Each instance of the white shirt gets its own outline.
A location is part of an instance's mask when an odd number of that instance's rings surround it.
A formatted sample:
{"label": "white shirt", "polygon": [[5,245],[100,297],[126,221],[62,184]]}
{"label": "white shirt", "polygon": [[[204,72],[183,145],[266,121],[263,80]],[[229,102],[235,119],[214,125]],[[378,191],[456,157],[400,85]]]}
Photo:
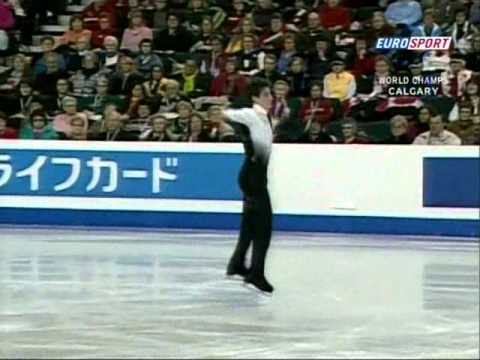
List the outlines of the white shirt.
{"label": "white shirt", "polygon": [[232,121],[245,125],[249,130],[255,156],[257,156],[262,159],[265,163],[268,163],[271,151],[273,139],[273,135],[267,111],[262,107],[256,104],[252,108],[248,108],[235,110],[233,109],[225,110],[224,114]]}
{"label": "white shirt", "polygon": [[425,132],[417,136],[414,141],[412,145],[461,145],[461,139],[456,135],[450,131],[444,130],[439,136],[435,136],[430,133],[430,131]]}

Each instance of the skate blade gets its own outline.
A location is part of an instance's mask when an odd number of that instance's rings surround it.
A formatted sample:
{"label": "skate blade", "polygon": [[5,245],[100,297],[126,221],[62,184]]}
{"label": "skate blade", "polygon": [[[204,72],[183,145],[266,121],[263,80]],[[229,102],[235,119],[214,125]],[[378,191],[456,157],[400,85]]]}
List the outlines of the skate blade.
{"label": "skate blade", "polygon": [[240,275],[236,274],[232,275],[225,275],[225,279],[231,281],[243,281],[244,279],[244,277]]}
{"label": "skate blade", "polygon": [[250,283],[245,283],[244,281],[243,286],[250,290],[259,294],[266,297],[271,298],[273,295],[273,293],[266,292],[259,289],[252,284]]}

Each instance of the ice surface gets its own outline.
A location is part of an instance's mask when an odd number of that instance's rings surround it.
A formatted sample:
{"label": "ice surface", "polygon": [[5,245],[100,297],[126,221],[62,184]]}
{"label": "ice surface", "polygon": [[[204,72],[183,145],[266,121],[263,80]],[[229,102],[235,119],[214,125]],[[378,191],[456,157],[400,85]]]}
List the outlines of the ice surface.
{"label": "ice surface", "polygon": [[264,297],[242,286],[241,282],[229,281],[224,278],[225,265],[236,240],[235,232],[160,231],[156,232],[128,231],[40,229],[4,229],[0,230],[0,358],[109,358],[113,357],[132,358],[198,357],[209,358],[286,358],[381,358],[385,357],[450,358],[479,358],[479,242],[461,241],[466,239],[275,233],[268,262],[268,276],[276,289],[273,298]]}

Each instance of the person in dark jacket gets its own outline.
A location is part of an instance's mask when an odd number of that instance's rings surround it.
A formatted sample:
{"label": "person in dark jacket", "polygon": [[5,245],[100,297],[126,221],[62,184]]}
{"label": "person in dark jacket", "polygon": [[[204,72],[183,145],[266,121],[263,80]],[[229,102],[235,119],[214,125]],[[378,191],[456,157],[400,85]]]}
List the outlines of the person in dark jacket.
{"label": "person in dark jacket", "polygon": [[167,128],[169,124],[168,119],[164,116],[160,114],[156,114],[151,117],[151,128],[146,130],[145,132],[140,135],[139,139],[142,141],[160,141],[164,142],[168,141],[172,141],[167,132]]}
{"label": "person in dark jacket", "polygon": [[185,53],[190,51],[189,50],[194,43],[194,38],[192,34],[184,28],[180,26],[180,21],[178,15],[174,14],[170,14],[167,19],[167,29],[160,31],[154,40],[155,49],[157,50],[168,51],[181,52]]}
{"label": "person in dark jacket", "polygon": [[291,96],[296,97],[304,98],[308,96],[310,91],[310,83],[311,81],[308,75],[305,71],[305,65],[304,60],[300,57],[294,57],[290,63],[289,70],[286,76],[290,86],[291,92]]}
{"label": "person in dark jacket", "polygon": [[252,13],[255,24],[259,27],[265,29],[270,25],[270,20],[275,12],[277,11],[272,1],[273,0],[257,0],[256,5],[253,10]]}
{"label": "person in dark jacket", "polygon": [[[38,16],[38,25],[41,25],[49,23],[54,23],[58,15],[65,9],[67,2],[66,0],[22,0],[21,3],[26,15],[21,28],[22,32],[22,42],[26,41],[26,43],[31,44],[33,33],[34,35],[37,22],[37,14]],[[51,16],[48,16],[50,12]]]}
{"label": "person in dark jacket", "polygon": [[208,130],[206,129],[204,117],[200,113],[194,112],[190,118],[190,122],[188,127],[188,131],[187,142],[210,142],[211,140],[209,136]]}
{"label": "person in dark jacket", "polygon": [[19,84],[15,93],[0,98],[2,102],[2,108],[9,116],[17,114],[22,114],[26,117],[29,112],[32,103],[43,103],[41,97],[33,93],[33,85],[30,81],[26,80],[22,80]]}
{"label": "person in dark jacket", "polygon": [[104,141],[133,141],[138,140],[138,136],[130,133],[123,130],[123,126],[122,115],[117,111],[112,109],[110,112],[108,112],[104,121],[104,130],[96,134],[89,135],[89,140]]}
{"label": "person in dark jacket", "polygon": [[135,69],[135,62],[131,57],[125,56],[120,59],[120,69],[118,72],[114,73],[110,81],[110,93],[116,95],[130,95],[132,90],[135,86],[144,82],[144,77],[139,73]]}
{"label": "person in dark jacket", "polygon": [[68,77],[67,73],[59,68],[57,59],[57,55],[51,54],[46,58],[47,72],[43,74],[36,76],[34,83],[34,88],[39,94],[46,95],[55,95],[57,91],[57,83],[59,79],[64,79]]}
{"label": "person in dark jacket", "polygon": [[277,80],[284,79],[284,75],[283,77],[277,70],[277,58],[275,54],[271,54],[269,53],[265,55],[263,66],[263,70],[262,70],[255,75],[255,77],[259,78],[263,78],[267,80],[272,84],[276,82]]}
{"label": "person in dark jacket", "polygon": [[72,96],[71,91],[71,84],[69,80],[65,78],[58,78],[56,85],[56,91],[52,96],[46,97],[44,102],[49,115],[54,116],[62,113],[63,109],[62,105],[63,99],[67,96]]}

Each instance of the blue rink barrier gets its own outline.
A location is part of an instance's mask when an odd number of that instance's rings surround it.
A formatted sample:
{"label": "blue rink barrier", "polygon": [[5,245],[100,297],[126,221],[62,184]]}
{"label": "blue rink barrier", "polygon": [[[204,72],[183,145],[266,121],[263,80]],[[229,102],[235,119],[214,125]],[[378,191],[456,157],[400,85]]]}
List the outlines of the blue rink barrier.
{"label": "blue rink barrier", "polygon": [[474,208],[480,208],[480,163],[478,159],[464,158],[449,159],[447,158],[425,158],[424,161],[423,181],[424,197],[424,206],[433,207]]}
{"label": "blue rink barrier", "polygon": [[[46,224],[56,226],[85,226],[143,228],[200,229],[239,230],[240,214],[210,213],[172,212],[96,211],[92,210],[10,209],[2,209],[2,223],[16,225]],[[470,220],[428,219],[348,216],[328,216],[274,215],[274,231],[292,231],[342,233],[382,234],[403,235],[427,235],[472,237],[476,238],[480,236],[478,220]]]}
{"label": "blue rink barrier", "polygon": [[[238,173],[243,160],[243,150],[240,145],[212,144],[153,144],[27,141],[11,142],[0,141],[0,224],[24,225],[85,226],[203,229],[239,229],[242,195],[237,184]],[[480,237],[479,201],[479,159],[473,149],[450,148],[455,156],[449,157],[447,150],[441,149],[437,157],[429,148],[355,147],[319,147],[276,145],[277,158],[273,160],[272,191],[275,230],[381,234],[436,235]],[[343,170],[341,177],[335,177],[335,166],[345,169],[345,165],[351,166],[351,153],[360,169],[367,169],[371,161],[381,161],[409,155],[409,161],[405,162],[405,174],[413,174],[411,178],[399,176],[395,171],[352,172],[352,178]],[[352,185],[372,195],[352,194],[358,201],[346,203],[348,191],[357,191]],[[405,195],[418,194],[420,184],[422,196],[389,196],[390,191],[405,191]],[[300,201],[290,195],[302,192],[303,188],[310,189]],[[332,179],[318,187],[318,178]],[[378,192],[386,195],[375,196]]]}
{"label": "blue rink barrier", "polygon": [[241,200],[240,190],[235,186],[238,170],[242,160],[242,154],[202,153],[171,152],[163,153],[115,151],[117,152],[47,150],[10,150],[2,152],[0,159],[0,170],[5,178],[0,183],[0,195],[42,196],[57,197],[120,198],[180,199]]}

